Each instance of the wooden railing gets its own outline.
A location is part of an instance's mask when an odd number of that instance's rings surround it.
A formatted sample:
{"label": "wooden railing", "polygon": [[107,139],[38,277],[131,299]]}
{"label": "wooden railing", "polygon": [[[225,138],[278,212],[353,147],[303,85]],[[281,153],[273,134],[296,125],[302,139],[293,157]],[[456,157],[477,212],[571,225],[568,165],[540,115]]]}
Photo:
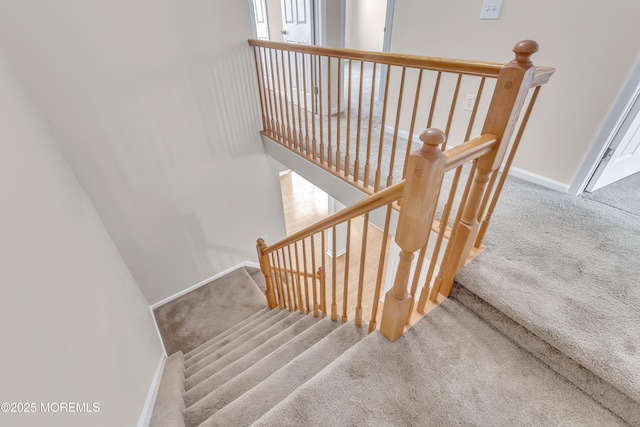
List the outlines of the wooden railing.
{"label": "wooden railing", "polygon": [[[330,313],[333,320],[338,319],[338,305],[342,307],[341,320],[346,321],[352,311],[357,325],[363,324],[363,303],[371,309],[370,330],[376,329],[380,296],[389,243],[388,236],[392,233],[401,252],[393,285],[385,296],[380,331],[391,340],[398,338],[409,320],[419,291],[417,311],[424,313],[428,300],[437,301],[438,295],[449,296],[455,275],[476,248],[480,248],[505,179],[540,89],[553,73],[553,69],[533,66],[529,58],[537,49],[537,43],[530,41],[519,42],[514,49],[517,58],[506,65],[325,48],[250,40],[254,50],[262,110],[263,134],[369,194],[368,198],[314,225],[270,246],[259,239],[258,250],[261,268],[267,280],[267,298],[269,306],[316,314],[328,314],[327,299],[330,295]],[[369,230],[378,230],[368,222],[373,211],[386,208],[385,217],[375,255],[367,242]],[[470,91],[470,84],[474,84],[475,102],[468,115],[459,114],[460,93]],[[419,117],[426,114],[427,130],[421,134],[422,147],[411,155],[414,130]],[[346,226],[346,253],[339,257],[336,250],[337,227]],[[386,70],[381,100],[375,99],[377,69]],[[371,68],[370,92],[364,91],[365,70]],[[483,103],[483,95],[488,86],[493,86],[493,94],[489,103]],[[452,138],[465,142],[447,150],[446,141]],[[515,138],[501,175],[500,171],[514,133]],[[364,297],[368,284],[373,284],[369,301]],[[397,224],[391,220],[392,209],[398,209]],[[426,279],[420,284],[421,270],[427,268]],[[415,271],[411,268],[415,251],[418,255]],[[420,102],[426,91],[425,86],[429,86],[427,102]],[[403,124],[408,126],[407,137],[401,137]],[[436,123],[443,124],[444,132],[431,127]],[[476,130],[478,117],[482,117],[481,131]],[[390,132],[385,132],[386,123],[393,123]],[[359,75],[354,88],[352,75]],[[359,233],[354,227],[357,222],[362,227]],[[332,257],[325,255],[330,244]],[[526,106],[526,113],[520,119],[520,112]],[[349,294],[354,294],[356,299],[349,302]],[[481,135],[471,140],[474,131]]]}

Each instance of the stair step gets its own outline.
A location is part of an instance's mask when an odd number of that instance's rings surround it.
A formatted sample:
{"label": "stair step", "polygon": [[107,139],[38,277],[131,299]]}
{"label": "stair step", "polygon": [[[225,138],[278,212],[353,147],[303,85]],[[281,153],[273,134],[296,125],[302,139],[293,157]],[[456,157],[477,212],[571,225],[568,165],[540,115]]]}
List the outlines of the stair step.
{"label": "stair step", "polygon": [[[225,426],[249,426],[285,398],[327,366],[337,358],[367,335],[367,326],[357,328],[351,320],[337,329],[263,381],[223,408],[216,412],[202,423],[200,427]],[[332,407],[326,407],[325,411],[330,412]]]}
{"label": "stair step", "polygon": [[[190,426],[195,426],[206,419],[211,415],[255,386],[320,341],[340,326],[329,318],[325,318],[310,327],[286,343],[286,345],[277,349],[241,373],[207,394],[196,403],[189,406],[184,414],[185,421]],[[193,391],[189,390],[185,395],[190,394],[188,401],[192,402],[202,394],[203,390]]]}
{"label": "stair step", "polygon": [[[378,332],[369,335],[328,367],[255,422],[252,426],[349,425],[480,425],[503,426],[525,425],[536,426],[623,426],[624,422],[456,301],[447,299],[392,344]],[[241,425],[235,420],[228,425]]]}
{"label": "stair step", "polygon": [[478,316],[545,364],[557,373],[565,378],[588,395],[632,425],[640,425],[640,404],[591,371],[578,363],[539,337],[462,286],[457,284],[452,291],[451,298],[459,302]]}
{"label": "stair step", "polygon": [[296,312],[283,311],[284,317],[278,322],[256,335],[246,340],[240,338],[227,346],[223,350],[227,350],[227,348],[233,344],[233,348],[223,354],[214,353],[195,364],[189,369],[185,370],[185,375],[188,381],[185,383],[185,387],[191,388],[204,379],[258,347],[290,326],[306,317]]}
{"label": "stair step", "polygon": [[270,311],[269,307],[266,307],[261,310],[255,313],[241,322],[231,327],[220,334],[197,347],[185,354],[185,360],[187,360],[201,351],[217,343],[228,336],[243,328],[257,319]]}
{"label": "stair step", "polygon": [[268,313],[266,313],[261,317],[252,322],[253,327],[245,331],[239,331],[235,334],[230,335],[219,342],[204,350],[185,361],[185,376],[188,377],[198,370],[192,367],[214,354],[219,357],[227,353],[237,346],[239,342],[244,342],[248,340],[274,325],[287,316],[289,312],[278,310],[272,310]]}
{"label": "stair step", "polygon": [[215,373],[198,383],[187,391],[184,396],[186,407],[191,406],[199,400],[225,383],[262,360],[280,347],[289,344],[288,342],[321,320],[312,316],[304,316],[301,320],[295,323],[272,338],[260,346],[225,366],[220,367],[215,365],[225,362],[221,359],[211,364],[207,369]]}
{"label": "stair step", "polygon": [[167,358],[164,368],[160,384],[154,406],[149,426],[152,427],[185,427],[182,412],[186,409],[183,398],[184,388],[184,355],[180,350]]}

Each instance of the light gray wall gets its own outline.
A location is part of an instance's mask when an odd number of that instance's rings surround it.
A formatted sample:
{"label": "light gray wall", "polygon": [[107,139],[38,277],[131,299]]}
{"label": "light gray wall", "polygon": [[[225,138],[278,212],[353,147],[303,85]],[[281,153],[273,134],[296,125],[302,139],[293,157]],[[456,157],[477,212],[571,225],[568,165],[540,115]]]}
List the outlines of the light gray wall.
{"label": "light gray wall", "polygon": [[260,119],[252,53],[245,41],[251,36],[248,3],[217,0],[122,0],[62,1],[10,0],[0,3],[0,37],[30,96],[45,119],[149,303],[157,302],[241,262],[255,260],[255,240],[265,233],[271,242],[284,235],[284,225],[278,179],[266,156],[259,137]]}
{"label": "light gray wall", "polygon": [[[640,2],[629,0],[610,2],[605,8],[595,2],[542,0],[535,2],[504,1],[499,21],[479,20],[482,0],[463,2],[440,2],[416,0],[396,1],[391,52],[503,62],[513,59],[511,50],[516,42],[523,39],[535,39],[540,45],[540,52],[533,57],[534,63],[556,67],[557,71],[548,86],[542,89],[539,100],[530,121],[515,163],[515,167],[567,184],[571,183],[622,87],[640,54],[637,19],[640,14]],[[394,103],[388,113],[393,116]]]}
{"label": "light gray wall", "polygon": [[[133,426],[137,424],[162,351],[147,303],[110,238],[100,219],[50,135],[45,123],[30,103],[18,80],[0,50],[0,193],[3,199],[0,214],[0,282],[2,289],[0,300],[0,320],[2,335],[2,353],[0,357],[0,402],[36,403],[37,413],[0,413],[0,424],[8,426]],[[62,402],[95,403],[99,405],[97,413],[41,413],[40,403],[57,403]]]}
{"label": "light gray wall", "polygon": [[382,51],[383,45],[387,0],[346,0],[346,7],[345,48],[372,51]]}

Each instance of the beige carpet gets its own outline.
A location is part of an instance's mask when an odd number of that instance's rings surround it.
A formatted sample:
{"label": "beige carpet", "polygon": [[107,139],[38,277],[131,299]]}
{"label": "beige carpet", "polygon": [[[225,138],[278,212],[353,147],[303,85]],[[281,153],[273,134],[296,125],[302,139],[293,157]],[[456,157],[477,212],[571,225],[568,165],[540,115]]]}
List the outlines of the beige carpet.
{"label": "beige carpet", "polygon": [[[168,355],[180,350],[186,353],[257,312],[266,307],[266,298],[244,268],[240,268],[223,277],[218,279],[155,309],[154,314]],[[203,305],[202,301],[208,302]]]}

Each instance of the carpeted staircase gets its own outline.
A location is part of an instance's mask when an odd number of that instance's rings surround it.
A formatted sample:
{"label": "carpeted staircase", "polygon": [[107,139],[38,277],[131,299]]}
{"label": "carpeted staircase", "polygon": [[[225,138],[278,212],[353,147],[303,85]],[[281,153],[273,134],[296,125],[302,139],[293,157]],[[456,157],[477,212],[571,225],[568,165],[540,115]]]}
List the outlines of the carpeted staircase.
{"label": "carpeted staircase", "polygon": [[[457,289],[453,299],[448,299],[393,344],[377,332],[367,336],[366,325],[359,329],[351,322],[342,325],[329,320],[287,311],[258,309],[233,326],[195,347],[174,353],[168,358],[154,409],[151,426],[334,426],[338,425],[403,426],[444,425],[541,426],[552,425],[609,426],[626,425],[625,421],[548,366],[548,362],[504,335],[495,322],[479,317]],[[224,282],[244,295],[252,287],[259,289],[251,277],[261,278],[250,269],[249,275],[243,271],[234,274],[236,280]],[[181,309],[198,312],[186,295],[170,303],[172,314]],[[160,329],[164,337],[177,331]],[[216,312],[208,314],[214,322]]]}

